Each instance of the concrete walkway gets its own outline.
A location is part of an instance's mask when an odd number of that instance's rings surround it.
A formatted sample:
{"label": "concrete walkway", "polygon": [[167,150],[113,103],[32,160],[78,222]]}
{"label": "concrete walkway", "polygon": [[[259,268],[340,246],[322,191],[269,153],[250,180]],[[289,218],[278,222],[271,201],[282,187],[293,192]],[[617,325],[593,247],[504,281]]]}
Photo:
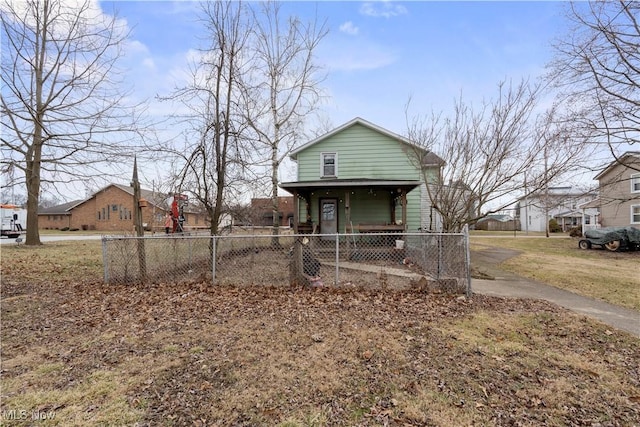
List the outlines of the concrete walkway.
{"label": "concrete walkway", "polygon": [[594,299],[586,297],[539,282],[520,277],[510,273],[495,269],[491,271],[496,280],[472,279],[472,292],[487,295],[505,297],[543,299],[576,312],[599,320],[606,324],[640,337],[640,312],[635,310],[614,305]]}

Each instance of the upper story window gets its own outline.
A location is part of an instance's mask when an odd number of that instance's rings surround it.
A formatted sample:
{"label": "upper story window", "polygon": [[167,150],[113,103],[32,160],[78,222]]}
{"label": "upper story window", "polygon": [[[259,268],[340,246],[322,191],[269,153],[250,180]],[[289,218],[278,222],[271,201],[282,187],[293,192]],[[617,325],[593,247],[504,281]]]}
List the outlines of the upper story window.
{"label": "upper story window", "polygon": [[640,193],[640,174],[632,174],[631,177],[631,192],[634,193]]}
{"label": "upper story window", "polygon": [[337,177],[337,153],[321,153],[321,177]]}
{"label": "upper story window", "polygon": [[635,205],[631,206],[631,223],[636,224],[640,224],[640,205]]}

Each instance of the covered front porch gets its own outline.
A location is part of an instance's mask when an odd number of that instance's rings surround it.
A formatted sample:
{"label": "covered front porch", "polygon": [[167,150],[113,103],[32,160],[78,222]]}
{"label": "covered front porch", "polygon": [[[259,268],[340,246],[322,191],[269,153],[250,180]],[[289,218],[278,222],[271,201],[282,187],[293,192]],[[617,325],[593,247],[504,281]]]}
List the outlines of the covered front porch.
{"label": "covered front porch", "polygon": [[[410,180],[335,179],[331,180],[305,181],[283,183],[279,186],[294,195],[294,208],[293,227],[296,234],[310,233],[317,234],[405,232],[409,221],[409,211],[408,194],[419,186],[422,182]],[[419,195],[417,211],[419,216]]]}

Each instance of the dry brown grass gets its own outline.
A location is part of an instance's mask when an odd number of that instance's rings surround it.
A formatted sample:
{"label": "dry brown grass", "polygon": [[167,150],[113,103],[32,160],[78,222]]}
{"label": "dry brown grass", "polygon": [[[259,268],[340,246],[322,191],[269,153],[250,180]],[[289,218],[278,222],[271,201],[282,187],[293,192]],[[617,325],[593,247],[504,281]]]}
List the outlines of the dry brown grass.
{"label": "dry brown grass", "polygon": [[55,413],[54,419],[38,421],[37,425],[83,426],[94,425],[278,425],[282,426],[425,425],[632,425],[640,423],[640,339],[543,302],[475,296],[471,301],[450,296],[408,292],[332,289],[310,290],[282,287],[213,287],[206,283],[166,283],[144,286],[113,286],[100,283],[99,242],[81,243],[82,256],[66,255],[85,268],[66,265],[58,255],[78,244],[59,244],[33,250],[22,248],[3,250],[2,258],[1,400],[2,425],[34,425],[34,420],[10,420],[11,411]]}

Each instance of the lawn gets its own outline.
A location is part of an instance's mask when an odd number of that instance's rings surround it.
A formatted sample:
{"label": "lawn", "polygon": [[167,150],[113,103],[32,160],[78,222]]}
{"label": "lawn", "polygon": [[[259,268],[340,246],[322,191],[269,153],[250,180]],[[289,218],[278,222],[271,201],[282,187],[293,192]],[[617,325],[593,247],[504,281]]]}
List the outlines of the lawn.
{"label": "lawn", "polygon": [[499,268],[586,296],[596,298],[617,305],[640,310],[640,251],[630,252],[612,252],[601,249],[582,250],[578,248],[578,239],[564,238],[527,237],[523,236],[514,237],[510,232],[501,236],[485,237],[478,233],[471,237],[472,250],[480,251],[485,248],[496,247],[513,249],[519,251],[519,255],[500,264]]}
{"label": "lawn", "polygon": [[640,425],[640,339],[545,302],[476,296],[469,300],[462,297],[411,292],[254,287],[238,288],[195,283],[116,286],[102,284],[100,241],[47,244],[40,248],[2,247],[1,340],[1,424],[6,426],[181,425],[267,426],[498,425]]}

